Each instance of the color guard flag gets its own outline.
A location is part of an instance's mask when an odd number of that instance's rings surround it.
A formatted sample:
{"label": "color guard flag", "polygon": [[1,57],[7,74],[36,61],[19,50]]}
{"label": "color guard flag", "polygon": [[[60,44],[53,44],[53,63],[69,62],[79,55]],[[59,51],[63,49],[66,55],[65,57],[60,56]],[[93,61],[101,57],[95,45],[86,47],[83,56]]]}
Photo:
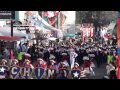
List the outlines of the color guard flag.
{"label": "color guard flag", "polygon": [[0,79],[1,79],[5,78],[5,74],[8,68],[7,66],[0,66]]}
{"label": "color guard flag", "polygon": [[44,68],[40,68],[42,67],[38,68],[35,68],[34,72],[36,77],[39,79],[41,79],[44,74],[45,71]]}
{"label": "color guard flag", "polygon": [[25,77],[25,79],[30,79],[32,72],[32,68],[25,67],[21,69],[23,70],[22,71],[23,77]]}
{"label": "color guard flag", "polygon": [[79,79],[80,75],[80,70],[79,70],[75,69],[77,70],[72,70],[71,73],[73,79]]}
{"label": "color guard flag", "polygon": [[20,70],[20,67],[16,67],[14,66],[10,68],[11,75],[13,79],[16,79],[19,74]]}

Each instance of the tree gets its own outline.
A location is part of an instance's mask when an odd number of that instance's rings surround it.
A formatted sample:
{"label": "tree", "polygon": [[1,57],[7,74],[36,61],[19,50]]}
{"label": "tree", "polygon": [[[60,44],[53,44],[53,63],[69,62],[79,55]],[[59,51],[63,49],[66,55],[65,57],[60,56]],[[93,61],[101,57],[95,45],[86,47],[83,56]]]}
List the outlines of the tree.
{"label": "tree", "polygon": [[111,21],[116,20],[117,16],[116,18],[117,14],[117,11],[77,11],[76,14],[76,24],[85,23],[93,23],[95,28],[95,33],[97,31],[97,27],[98,27],[110,24]]}

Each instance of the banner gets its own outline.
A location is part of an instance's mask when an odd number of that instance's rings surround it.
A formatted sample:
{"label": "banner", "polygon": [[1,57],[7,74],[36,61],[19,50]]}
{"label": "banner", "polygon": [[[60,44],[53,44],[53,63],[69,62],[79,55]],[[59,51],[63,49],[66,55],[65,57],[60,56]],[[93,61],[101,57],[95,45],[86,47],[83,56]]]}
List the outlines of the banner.
{"label": "banner", "polygon": [[20,70],[20,67],[16,67],[14,66],[10,68],[10,72],[13,79],[16,79],[19,74]]}
{"label": "banner", "polygon": [[22,74],[24,78],[25,76],[25,79],[30,79],[32,72],[32,68],[25,67],[23,68],[22,69]]}
{"label": "banner", "polygon": [[120,49],[119,44],[120,46],[120,39],[119,41],[120,37],[120,10],[118,13],[118,23],[117,21],[118,25],[118,30],[117,34],[118,44],[118,79],[120,79]]}
{"label": "banner", "polygon": [[0,79],[4,79],[5,77],[6,72],[8,68],[8,66],[0,66]]}
{"label": "banner", "polygon": [[118,18],[118,27],[117,36],[119,40],[120,38],[120,18]]}
{"label": "banner", "polygon": [[0,19],[15,19],[15,11],[0,11]]}
{"label": "banner", "polygon": [[34,72],[35,76],[39,79],[41,79],[44,74],[45,71],[44,68],[35,68]]}
{"label": "banner", "polygon": [[77,70],[72,70],[71,73],[73,79],[79,79],[80,75],[80,70],[79,70],[75,69]]}

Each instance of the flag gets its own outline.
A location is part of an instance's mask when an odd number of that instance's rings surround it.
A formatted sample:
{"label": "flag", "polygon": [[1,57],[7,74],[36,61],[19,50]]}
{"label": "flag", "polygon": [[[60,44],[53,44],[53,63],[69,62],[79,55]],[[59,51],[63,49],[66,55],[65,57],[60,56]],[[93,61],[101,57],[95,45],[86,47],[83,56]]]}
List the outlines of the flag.
{"label": "flag", "polygon": [[0,79],[6,78],[5,77],[5,75],[8,68],[7,66],[0,66]]}
{"label": "flag", "polygon": [[55,17],[50,17],[49,19],[48,17],[48,22],[50,25],[55,27]]}
{"label": "flag", "polygon": [[118,41],[118,79],[120,79],[120,49],[119,45],[120,35],[120,10],[118,13],[118,23],[117,21],[118,25],[118,31],[117,35]]}
{"label": "flag", "polygon": [[46,11],[42,12],[42,17],[47,23],[48,21],[48,12],[47,11],[45,12]]}
{"label": "flag", "polygon": [[77,70],[72,70],[71,73],[73,79],[79,79],[80,75],[80,70],[79,70],[75,69]]}
{"label": "flag", "polygon": [[16,79],[18,76],[20,71],[20,67],[16,67],[14,66],[10,68],[10,72],[13,79]]}
{"label": "flag", "polygon": [[26,79],[30,79],[30,78],[32,74],[32,68],[31,68],[26,67],[22,68],[23,77]]}
{"label": "flag", "polygon": [[39,79],[41,79],[44,74],[45,71],[44,68],[40,68],[42,67],[38,68],[40,67],[36,68],[35,68],[34,72],[36,77]]}
{"label": "flag", "polygon": [[62,12],[60,14],[60,29],[62,27],[66,19],[66,15]]}
{"label": "flag", "polygon": [[70,55],[70,59],[71,69],[74,67],[75,59],[78,55],[78,54],[71,50],[74,50],[72,49],[71,48]]}

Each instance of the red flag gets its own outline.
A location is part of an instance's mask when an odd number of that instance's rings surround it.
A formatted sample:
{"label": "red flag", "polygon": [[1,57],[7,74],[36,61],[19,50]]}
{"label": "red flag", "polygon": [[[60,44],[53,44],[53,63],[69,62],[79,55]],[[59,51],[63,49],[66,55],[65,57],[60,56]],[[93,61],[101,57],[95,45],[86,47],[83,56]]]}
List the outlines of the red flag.
{"label": "red flag", "polygon": [[[119,42],[120,36],[120,18],[118,18],[118,34],[117,32],[118,41]],[[118,55],[118,79],[120,79],[120,55]],[[119,44],[118,42],[118,48],[120,48],[119,45]]]}

